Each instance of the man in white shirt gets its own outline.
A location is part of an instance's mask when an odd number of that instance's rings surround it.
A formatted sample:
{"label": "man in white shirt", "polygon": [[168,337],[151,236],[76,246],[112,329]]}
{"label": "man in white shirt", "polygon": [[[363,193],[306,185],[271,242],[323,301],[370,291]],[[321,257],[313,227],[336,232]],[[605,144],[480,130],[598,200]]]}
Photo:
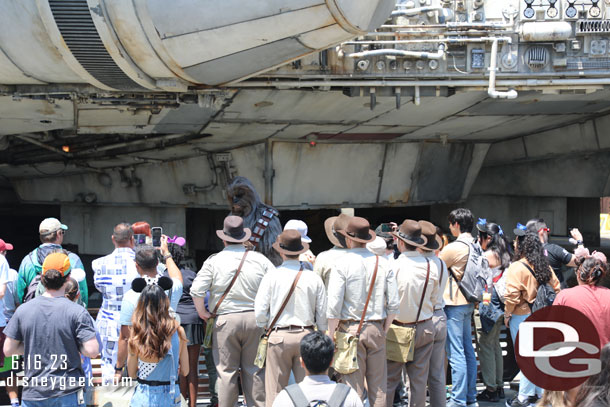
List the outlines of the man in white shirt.
{"label": "man in white shirt", "polygon": [[130,290],[132,281],[139,276],[136,269],[133,232],[130,223],[121,223],[115,226],[111,239],[115,248],[113,252],[106,256],[97,259],[92,262],[92,267],[94,274],[94,285],[102,294],[102,304],[96,318],[96,329],[100,336],[101,342],[101,358],[102,384],[109,384],[114,378],[118,349],[118,342],[120,334],[120,318],[121,304],[124,294]]}
{"label": "man in white shirt", "polygon": [[[314,327],[323,332],[327,329],[326,309],[327,305],[326,292],[321,278],[312,271],[304,268],[298,257],[309,249],[309,245],[302,241],[300,233],[296,230],[286,229],[272,246],[282,257],[284,261],[277,270],[268,272],[263,278],[255,300],[255,313],[257,325],[266,330],[272,328],[269,339],[265,371],[266,406],[271,407],[277,394],[288,385],[291,370],[297,382],[303,381],[306,372],[300,364],[300,344],[303,337],[314,331]],[[297,276],[299,278],[293,293],[289,294]],[[288,295],[290,296],[285,308],[280,310]],[[279,318],[273,327],[269,326],[279,314]]]}
{"label": "man in white shirt", "polygon": [[398,311],[399,302],[395,276],[387,259],[373,254],[366,249],[366,243],[374,241],[375,235],[366,219],[359,217],[352,217],[343,233],[349,251],[331,269],[328,287],[328,322],[330,335],[334,336],[336,329],[356,335],[364,309],[375,270],[377,271],[359,339],[357,354],[359,369],[350,374],[342,375],[341,380],[355,389],[362,399],[365,392],[364,382],[366,377],[368,398],[371,407],[385,407],[387,380],[385,335]]}
{"label": "man in white shirt", "polygon": [[339,232],[344,230],[352,216],[343,213],[338,216],[331,217],[325,220],[324,225],[325,231],[328,239],[333,244],[333,248],[320,253],[317,256],[314,263],[314,272],[319,275],[322,279],[326,288],[328,289],[328,282],[331,268],[335,261],[344,255],[347,247],[345,241],[345,237]]}
{"label": "man in white shirt", "polygon": [[[10,268],[8,263],[5,257],[8,251],[13,250],[13,245],[0,239],[0,366],[4,363],[13,363],[12,357],[5,359],[3,348],[5,337],[3,331],[9,320],[16,308],[14,290],[15,292],[15,285],[18,275],[16,271]],[[9,386],[7,380],[6,391],[10,399],[12,407],[19,406],[19,402],[16,381],[16,377],[14,372],[10,372],[11,381]]]}
{"label": "man in white shirt", "polygon": [[430,366],[428,376],[428,388],[430,405],[442,407],[446,406],[446,366],[445,368],[446,355],[447,319],[444,310],[445,303],[443,297],[448,278],[448,272],[447,267],[441,259],[435,254],[443,247],[443,240],[437,233],[436,226],[427,221],[418,221],[422,229],[422,234],[427,240],[426,245],[418,249],[423,256],[438,264],[440,269],[439,287],[436,300],[434,306],[434,313],[432,317],[432,321],[434,329],[432,355],[430,359]]}
{"label": "man in white shirt", "polygon": [[264,370],[254,365],[258,344],[262,331],[257,325],[254,312],[255,298],[264,275],[276,269],[269,259],[259,252],[247,251],[243,244],[251,237],[251,229],[245,228],[242,217],[230,215],[224,219],[223,230],[217,230],[217,236],[223,240],[225,247],[222,251],[208,258],[203,265],[192,284],[190,292],[199,316],[206,321],[213,315],[205,308],[204,299],[207,291],[210,291],[209,306],[212,312],[231,283],[241,264],[240,273],[217,309],[212,338],[212,349],[218,375],[218,398],[220,407],[234,407],[238,399],[238,386],[237,379],[241,368],[242,389],[248,406],[264,407],[265,402],[264,379]]}
{"label": "man in white shirt", "polygon": [[[438,265],[420,254],[417,249],[424,246],[428,240],[422,236],[421,227],[417,221],[411,220],[405,220],[395,234],[400,255],[393,265],[396,274],[400,303],[399,312],[393,324],[402,327],[416,327],[413,361],[406,363],[407,372],[409,379],[409,405],[415,407],[426,407],[426,389],[430,358],[432,353],[434,327],[431,319],[434,311],[434,304],[438,296],[439,269]],[[388,394],[393,394],[400,379],[403,364],[399,362],[388,361]]]}
{"label": "man in white shirt", "polygon": [[[329,379],[328,372],[334,353],[334,345],[329,337],[320,332],[316,331],[305,336],[300,342],[300,362],[305,371],[306,376],[302,382],[281,391],[275,399],[272,407],[308,407],[311,402],[320,401],[329,402],[335,393],[336,405],[344,407],[362,407],[363,405],[357,393],[351,388],[341,388],[345,385],[335,383]],[[295,403],[293,397],[297,399]],[[297,402],[302,399],[302,403]]]}

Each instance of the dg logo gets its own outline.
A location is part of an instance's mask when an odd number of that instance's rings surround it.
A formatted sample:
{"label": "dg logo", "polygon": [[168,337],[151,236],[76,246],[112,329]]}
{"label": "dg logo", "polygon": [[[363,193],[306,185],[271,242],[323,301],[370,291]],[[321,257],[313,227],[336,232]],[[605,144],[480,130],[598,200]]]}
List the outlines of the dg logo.
{"label": "dg logo", "polygon": [[588,377],[601,371],[600,350],[600,339],[596,329],[591,320],[578,310],[565,306],[550,306],[537,311],[520,324],[516,340],[515,349],[516,359],[521,371],[532,383],[546,390],[565,391],[578,386],[585,382]]}

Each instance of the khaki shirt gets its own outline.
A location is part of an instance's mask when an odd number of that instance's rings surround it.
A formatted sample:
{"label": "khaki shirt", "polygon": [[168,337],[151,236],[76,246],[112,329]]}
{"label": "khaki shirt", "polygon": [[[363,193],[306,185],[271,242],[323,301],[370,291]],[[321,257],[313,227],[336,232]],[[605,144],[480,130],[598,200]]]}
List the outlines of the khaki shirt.
{"label": "khaki shirt", "polygon": [[[439,262],[425,257],[420,253],[416,251],[407,251],[402,253],[396,260],[393,265],[396,274],[400,303],[399,312],[396,318],[399,322],[406,323],[412,323],[426,320],[432,317],[436,300],[438,296],[440,271]],[[425,293],[423,292],[426,279],[428,261],[430,266],[430,274],[428,283]],[[424,294],[421,312],[417,321],[416,319],[420,302],[422,298],[422,294]]]}
{"label": "khaki shirt", "polygon": [[[339,261],[335,263],[331,269],[328,287],[328,308],[327,317],[342,320],[361,320],[375,266],[376,256],[364,248],[346,249],[346,253]],[[377,275],[365,317],[365,321],[377,321],[385,319],[388,314],[398,314],[399,303],[396,277],[387,259],[380,256]]]}
{"label": "khaki shirt", "polygon": [[445,307],[444,294],[448,280],[449,274],[446,264],[438,257],[437,257],[433,251],[427,251],[421,254],[438,265],[440,271],[439,282],[439,286],[436,297],[434,300],[434,310],[440,310]]}
{"label": "khaki shirt", "polygon": [[[327,319],[326,315],[327,301],[325,288],[320,277],[310,270],[304,269],[293,293],[281,315],[274,327],[286,327],[291,325],[302,326],[310,326],[317,325],[319,331],[327,331]],[[262,328],[269,328],[269,324],[273,321],[285,299],[301,266],[298,260],[286,260],[277,270],[267,273],[261,283],[255,302],[255,313],[257,325]]]}
{"label": "khaki shirt", "polygon": [[[504,297],[505,299],[505,315],[510,316],[511,314],[520,315],[526,315],[532,313],[529,305],[535,301],[537,295],[538,283],[533,275],[523,263],[529,264],[526,259],[523,259],[512,263],[506,271],[506,289]],[[560,283],[552,269],[550,270],[551,278],[549,283],[557,294],[560,290]]]}
{"label": "khaki shirt", "polygon": [[[466,305],[468,302],[459,289],[456,279],[459,281],[462,279],[468,259],[469,253],[469,246],[460,242],[452,242],[443,248],[439,256],[451,270],[455,279],[451,275],[449,272],[449,281],[444,292],[444,300],[446,305]],[[463,233],[458,236],[457,240],[469,242],[473,240],[471,233]]]}
{"label": "khaki shirt", "polygon": [[335,246],[332,249],[319,253],[316,258],[314,264],[314,272],[321,278],[324,283],[326,289],[328,289],[328,283],[330,275],[330,271],[333,264],[341,257],[347,253],[347,249],[340,248]]}
{"label": "khaki shirt", "polygon": [[[216,304],[225,291],[235,274],[245,252],[245,247],[241,245],[229,245],[220,252],[208,258],[197,275],[192,284],[190,292],[192,296],[205,297],[207,291],[211,291],[208,306],[209,311],[213,312]],[[235,283],[221,304],[217,314],[219,315],[254,310],[255,298],[264,275],[268,272],[276,269],[273,265],[263,254],[253,251],[249,251],[240,273]]]}

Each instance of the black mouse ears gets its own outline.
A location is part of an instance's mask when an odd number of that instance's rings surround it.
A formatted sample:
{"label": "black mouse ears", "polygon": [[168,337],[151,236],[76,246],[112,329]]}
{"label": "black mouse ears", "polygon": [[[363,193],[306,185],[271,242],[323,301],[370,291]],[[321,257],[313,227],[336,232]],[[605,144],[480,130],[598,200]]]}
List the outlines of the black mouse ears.
{"label": "black mouse ears", "polygon": [[140,293],[143,291],[146,286],[151,285],[157,285],[165,291],[169,290],[173,287],[173,283],[172,279],[168,277],[163,276],[161,277],[153,278],[147,277],[141,278],[137,278],[132,281],[131,287],[133,291]]}

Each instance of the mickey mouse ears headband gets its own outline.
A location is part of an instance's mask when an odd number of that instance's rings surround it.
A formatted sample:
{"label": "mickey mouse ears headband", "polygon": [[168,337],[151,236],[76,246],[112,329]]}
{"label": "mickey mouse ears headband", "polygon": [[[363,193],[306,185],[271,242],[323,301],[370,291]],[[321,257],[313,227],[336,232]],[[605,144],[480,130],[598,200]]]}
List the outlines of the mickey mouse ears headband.
{"label": "mickey mouse ears headband", "polygon": [[176,244],[181,247],[185,245],[186,241],[184,237],[181,237],[175,236],[172,238],[168,238],[167,242]]}
{"label": "mickey mouse ears headband", "polygon": [[143,278],[137,278],[133,280],[131,286],[134,291],[140,293],[144,290],[144,288],[150,285],[157,285],[165,291],[171,289],[173,285],[173,282],[171,278],[165,276],[152,278],[147,276]]}

